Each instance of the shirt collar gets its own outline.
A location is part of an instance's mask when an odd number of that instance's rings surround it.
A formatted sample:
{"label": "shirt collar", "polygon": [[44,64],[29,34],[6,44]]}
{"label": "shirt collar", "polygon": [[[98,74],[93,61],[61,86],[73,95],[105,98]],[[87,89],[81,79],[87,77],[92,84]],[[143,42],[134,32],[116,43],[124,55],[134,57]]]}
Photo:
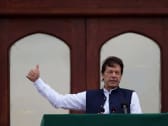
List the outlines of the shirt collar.
{"label": "shirt collar", "polygon": [[116,87],[116,88],[108,90],[105,88],[103,88],[104,94],[111,94],[111,92],[119,88],[120,87]]}

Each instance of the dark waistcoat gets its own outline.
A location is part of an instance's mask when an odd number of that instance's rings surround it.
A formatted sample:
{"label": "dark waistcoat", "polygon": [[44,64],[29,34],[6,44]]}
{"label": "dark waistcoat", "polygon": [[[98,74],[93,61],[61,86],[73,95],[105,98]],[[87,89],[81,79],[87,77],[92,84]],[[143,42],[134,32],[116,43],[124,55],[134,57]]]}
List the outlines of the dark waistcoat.
{"label": "dark waistcoat", "polygon": [[[124,109],[123,106],[124,106],[128,107],[126,108],[128,113],[130,113],[130,107],[132,92],[134,91],[130,90],[121,88],[116,88],[118,89],[113,90],[109,96],[109,107],[110,113],[124,113]],[[103,107],[106,100],[106,96],[104,95],[104,91],[103,89],[100,89],[96,90],[90,90],[86,92],[86,113],[99,113],[104,111]]]}

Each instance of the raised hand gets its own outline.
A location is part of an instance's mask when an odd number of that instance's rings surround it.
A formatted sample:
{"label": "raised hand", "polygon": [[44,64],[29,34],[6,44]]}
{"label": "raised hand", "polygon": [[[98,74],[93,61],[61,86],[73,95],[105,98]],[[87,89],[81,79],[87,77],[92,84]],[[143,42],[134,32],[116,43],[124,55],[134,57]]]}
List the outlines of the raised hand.
{"label": "raised hand", "polygon": [[40,74],[39,65],[36,65],[35,68],[31,69],[27,75],[26,77],[31,81],[34,82],[40,77]]}

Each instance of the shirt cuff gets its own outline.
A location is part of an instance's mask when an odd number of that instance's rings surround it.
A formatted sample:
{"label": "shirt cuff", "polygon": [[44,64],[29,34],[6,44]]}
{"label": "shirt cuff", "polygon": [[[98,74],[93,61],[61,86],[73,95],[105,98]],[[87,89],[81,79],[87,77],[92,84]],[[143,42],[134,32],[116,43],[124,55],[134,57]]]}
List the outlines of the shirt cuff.
{"label": "shirt cuff", "polygon": [[44,85],[45,85],[43,80],[40,78],[39,78],[34,82],[34,86],[37,88],[44,87]]}

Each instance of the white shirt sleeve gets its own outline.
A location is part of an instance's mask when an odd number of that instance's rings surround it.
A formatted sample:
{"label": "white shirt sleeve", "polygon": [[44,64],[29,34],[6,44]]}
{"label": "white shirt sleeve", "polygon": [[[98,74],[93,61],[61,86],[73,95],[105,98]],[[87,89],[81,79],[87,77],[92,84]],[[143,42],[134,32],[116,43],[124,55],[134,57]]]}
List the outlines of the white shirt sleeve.
{"label": "white shirt sleeve", "polygon": [[43,96],[56,108],[60,108],[74,110],[80,110],[85,111],[86,109],[86,91],[81,92],[76,94],[68,94],[64,95],[60,94],[53,89],[48,85],[40,78],[34,82],[36,83],[34,84],[36,88],[42,96]]}
{"label": "white shirt sleeve", "polygon": [[130,108],[130,112],[133,113],[138,113],[136,114],[140,113],[138,114],[142,113],[141,106],[140,105],[139,98],[136,92],[133,92],[132,95]]}

